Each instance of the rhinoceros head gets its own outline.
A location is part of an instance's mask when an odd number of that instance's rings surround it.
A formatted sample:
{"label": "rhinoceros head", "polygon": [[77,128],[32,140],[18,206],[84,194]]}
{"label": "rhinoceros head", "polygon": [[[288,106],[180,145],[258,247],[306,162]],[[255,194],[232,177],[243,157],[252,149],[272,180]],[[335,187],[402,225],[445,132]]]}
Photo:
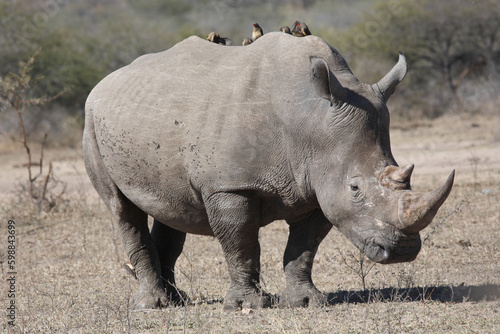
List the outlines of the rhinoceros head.
{"label": "rhinoceros head", "polygon": [[399,61],[390,72],[377,83],[370,85],[359,82],[348,70],[341,71],[332,70],[327,61],[322,58],[311,58],[311,83],[317,96],[330,102],[330,111],[319,133],[324,137],[319,140],[323,148],[314,153],[318,163],[313,163],[312,184],[320,206],[326,217],[361,250],[372,260],[379,263],[389,263],[413,261],[422,247],[419,232],[431,222],[438,209],[446,199],[452,188],[454,177],[453,170],[444,185],[428,193],[413,192],[409,184],[414,165],[398,166],[391,153],[389,134],[389,113],[385,103],[406,74],[407,68],[405,57],[400,53]]}

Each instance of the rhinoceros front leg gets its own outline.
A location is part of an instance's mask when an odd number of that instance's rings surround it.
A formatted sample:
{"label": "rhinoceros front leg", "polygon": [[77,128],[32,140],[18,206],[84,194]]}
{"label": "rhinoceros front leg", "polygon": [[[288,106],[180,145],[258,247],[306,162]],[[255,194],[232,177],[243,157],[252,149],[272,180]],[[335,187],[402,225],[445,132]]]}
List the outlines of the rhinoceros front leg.
{"label": "rhinoceros front leg", "polygon": [[284,256],[284,267],[287,286],[280,301],[280,306],[289,307],[304,307],[311,304],[320,305],[324,305],[327,300],[326,296],[316,289],[312,281],[311,277],[314,258],[320,243],[332,228],[332,224],[325,218],[322,212],[319,209],[306,219],[296,222],[290,223],[289,230],[289,237]]}
{"label": "rhinoceros front leg", "polygon": [[174,269],[176,261],[182,252],[186,237],[186,233],[176,230],[165,225],[155,219],[152,228],[151,233],[161,264],[161,274],[164,285],[166,289],[166,295],[169,302],[175,305],[181,305],[186,303],[187,299],[187,294],[177,288],[175,280]]}
{"label": "rhinoceros front leg", "polygon": [[224,301],[224,310],[235,310],[241,308],[254,308],[269,307],[271,303],[271,297],[259,289],[260,255],[260,247],[258,239],[258,233],[260,226],[259,202],[248,193],[218,193],[209,197],[205,202],[211,227],[222,247],[226,260],[231,280],[231,284]]}

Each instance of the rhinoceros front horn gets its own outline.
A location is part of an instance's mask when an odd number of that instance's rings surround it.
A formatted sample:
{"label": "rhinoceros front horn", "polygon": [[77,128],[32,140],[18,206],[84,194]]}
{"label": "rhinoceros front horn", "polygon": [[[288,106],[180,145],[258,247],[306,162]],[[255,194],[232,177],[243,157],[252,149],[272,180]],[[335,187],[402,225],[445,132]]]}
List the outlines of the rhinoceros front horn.
{"label": "rhinoceros front horn", "polygon": [[407,191],[399,198],[398,209],[398,216],[403,228],[400,229],[403,233],[410,234],[417,233],[429,225],[440,207],[444,202],[448,196],[452,188],[454,180],[455,170],[453,170],[444,184],[433,191],[426,193],[422,193]]}

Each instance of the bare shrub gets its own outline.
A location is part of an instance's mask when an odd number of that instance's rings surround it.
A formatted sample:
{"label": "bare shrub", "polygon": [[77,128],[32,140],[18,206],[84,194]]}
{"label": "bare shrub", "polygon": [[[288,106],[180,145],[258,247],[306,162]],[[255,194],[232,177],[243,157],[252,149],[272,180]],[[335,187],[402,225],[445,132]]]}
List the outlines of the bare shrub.
{"label": "bare shrub", "polygon": [[358,256],[349,251],[345,255],[338,247],[337,249],[341,257],[341,262],[345,265],[354,273],[360,278],[363,290],[366,290],[366,278],[375,265],[375,263],[369,260],[365,255],[364,251],[359,251]]}
{"label": "bare shrub", "polygon": [[[26,130],[23,118],[24,113],[34,107],[44,105],[56,99],[66,92],[67,88],[52,96],[32,97],[29,90],[44,78],[40,77],[33,78],[31,74],[34,62],[36,57],[40,52],[39,48],[30,58],[27,62],[20,62],[18,73],[11,72],[4,77],[0,77],[0,103],[15,112],[21,132],[21,142],[26,152],[27,160],[25,164],[28,174],[28,180],[26,188],[21,187],[21,191],[25,191],[29,194],[29,198],[36,203],[39,210],[51,210],[58,202],[65,190],[65,185],[56,179],[53,174],[52,163],[49,162],[47,174],[43,172],[44,162],[44,148],[48,134],[46,132],[41,142],[40,156],[37,163],[34,161],[31,145],[28,140],[28,134]],[[38,172],[35,171],[38,166]]]}

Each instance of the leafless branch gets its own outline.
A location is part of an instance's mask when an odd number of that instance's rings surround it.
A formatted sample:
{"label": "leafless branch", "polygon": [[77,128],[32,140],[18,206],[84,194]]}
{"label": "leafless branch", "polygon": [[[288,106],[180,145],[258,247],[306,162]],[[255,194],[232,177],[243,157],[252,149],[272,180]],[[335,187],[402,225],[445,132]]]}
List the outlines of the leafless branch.
{"label": "leafless branch", "polygon": [[[30,147],[23,118],[23,114],[29,106],[43,105],[56,99],[69,90],[65,89],[54,95],[49,97],[45,96],[39,97],[28,97],[29,90],[39,78],[32,78],[30,74],[36,57],[42,49],[38,49],[30,58],[26,63],[20,63],[19,74],[10,72],[5,78],[0,78],[0,103],[9,105],[16,113],[21,132],[21,142],[26,152],[28,162],[27,163],[29,191],[30,197],[36,201],[41,209],[43,203],[47,203],[49,208],[53,207],[65,189],[65,184],[61,193],[54,196],[47,196],[49,191],[55,188],[59,182],[53,178],[52,162],[49,163],[49,170],[43,181],[37,183],[37,179],[43,175],[43,163],[45,146],[48,134],[44,135],[41,145],[41,149],[39,163],[39,172],[34,176],[32,170],[33,165],[32,161],[33,159]],[[49,184],[52,180],[56,186],[49,188]]]}
{"label": "leafless branch", "polygon": [[441,219],[438,223],[433,226],[431,230],[422,241],[422,245],[423,243],[424,245],[429,238],[436,230],[439,226],[440,226],[452,215],[456,212],[460,212],[460,208],[463,204],[467,204],[470,203],[466,200],[462,199],[451,211],[446,214],[446,216]]}

